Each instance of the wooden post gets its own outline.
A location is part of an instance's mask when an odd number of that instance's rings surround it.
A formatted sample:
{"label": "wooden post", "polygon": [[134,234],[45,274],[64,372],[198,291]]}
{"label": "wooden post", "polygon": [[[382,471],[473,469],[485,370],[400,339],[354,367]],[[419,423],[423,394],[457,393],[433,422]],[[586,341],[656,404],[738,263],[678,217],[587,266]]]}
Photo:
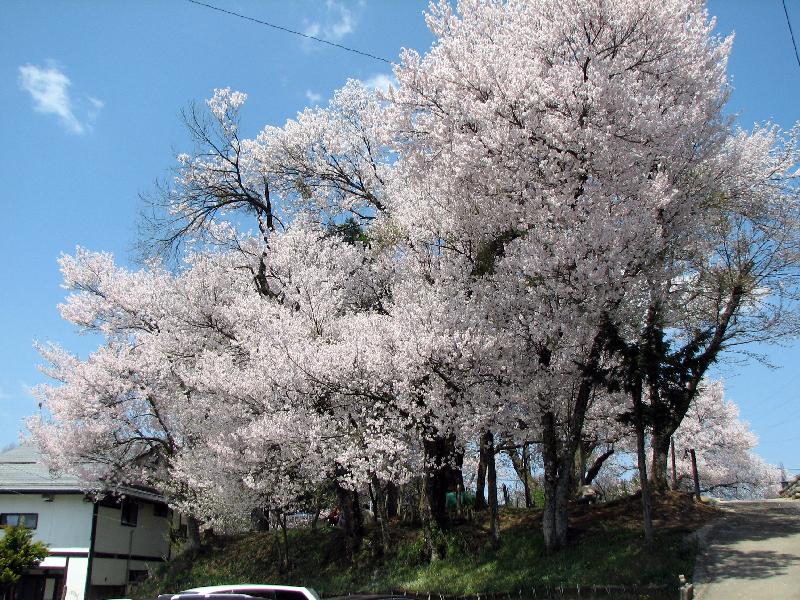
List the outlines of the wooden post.
{"label": "wooden post", "polygon": [[675,449],[674,440],[672,437],[670,442],[671,452],[671,465],[672,487],[673,490],[677,490],[678,487],[677,482],[676,466]]}

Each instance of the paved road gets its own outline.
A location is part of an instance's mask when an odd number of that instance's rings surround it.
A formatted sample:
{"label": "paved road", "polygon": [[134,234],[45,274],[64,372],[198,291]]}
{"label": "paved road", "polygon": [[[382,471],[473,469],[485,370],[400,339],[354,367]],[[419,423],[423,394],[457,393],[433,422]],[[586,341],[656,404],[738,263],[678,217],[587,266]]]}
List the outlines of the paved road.
{"label": "paved road", "polygon": [[800,501],[772,500],[753,502],[721,502],[725,514],[711,527],[705,548],[701,552],[695,572],[696,596],[699,600],[743,600],[774,599],[778,600],[800,599]]}

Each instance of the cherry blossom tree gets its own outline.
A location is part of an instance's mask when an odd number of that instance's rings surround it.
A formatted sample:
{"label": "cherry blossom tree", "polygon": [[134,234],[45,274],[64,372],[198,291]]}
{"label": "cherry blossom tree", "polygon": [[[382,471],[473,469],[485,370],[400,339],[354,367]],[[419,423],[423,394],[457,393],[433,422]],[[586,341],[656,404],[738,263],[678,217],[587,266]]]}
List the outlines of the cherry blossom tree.
{"label": "cherry blossom tree", "polygon": [[61,310],[66,320],[103,337],[103,345],[84,360],[52,346],[41,348],[56,384],[39,389],[51,417],[32,421],[30,427],[55,465],[91,470],[110,481],[148,481],[209,523],[241,519],[251,504],[286,513],[307,491],[333,479],[348,529],[348,551],[356,552],[360,534],[358,489],[405,482],[415,471],[423,474],[425,532],[431,558],[441,555],[434,529],[446,527],[445,493],[459,484],[465,444],[498,439],[541,444],[545,495],[543,530],[548,551],[566,544],[568,505],[577,481],[575,459],[619,435],[612,422],[631,396],[655,410],[663,398],[670,419],[651,422],[655,447],[679,425],[706,369],[727,344],[792,330],[781,309],[793,295],[794,239],[795,196],[790,178],[795,146],[773,129],[737,134],[722,113],[728,90],[724,73],[731,40],[713,36],[713,24],[700,0],[466,1],[433,5],[427,22],[438,40],[425,56],[407,50],[395,70],[398,86],[381,98],[352,81],[324,108],[309,109],[249,140],[240,136],[241,93],[220,88],[208,102],[209,114],[190,108],[185,117],[196,148],[179,156],[174,179],[156,195],[150,233],[156,247],[178,249],[172,269],[153,261],[137,272],[119,267],[109,255],[81,250],[61,260],[69,298]]}
{"label": "cherry blossom tree", "polygon": [[665,248],[683,244],[714,182],[703,174],[703,164],[715,160],[728,128],[720,112],[726,98],[725,67],[730,42],[713,37],[704,7],[698,2],[553,2],[461,2],[457,13],[445,2],[434,7],[427,21],[439,40],[425,57],[408,50],[396,71],[399,87],[391,96],[396,122],[402,190],[389,187],[390,211],[419,247],[426,243],[437,255],[447,253],[454,272],[468,272],[480,290],[469,297],[492,301],[486,311],[495,328],[507,335],[482,358],[508,373],[509,399],[524,403],[524,423],[541,431],[545,469],[545,540],[549,550],[566,543],[566,515],[576,453],[593,389],[601,379],[611,331],[625,327],[632,310],[637,310],[647,274],[660,271]]}
{"label": "cherry blossom tree", "polygon": [[799,334],[796,305],[800,292],[800,219],[800,206],[795,172],[798,160],[797,130],[784,134],[773,126],[757,127],[751,134],[736,132],[727,141],[716,163],[709,166],[718,185],[705,204],[706,219],[687,252],[671,252],[666,264],[671,274],[649,280],[648,311],[640,326],[636,351],[630,356],[642,365],[648,391],[649,414],[652,421],[652,479],[657,490],[667,488],[667,457],[672,433],[678,428],[710,367],[731,351],[748,352],[747,347],[754,343],[780,343]]}
{"label": "cherry blossom tree", "polygon": [[695,449],[701,490],[712,495],[725,498],[746,498],[775,496],[780,487],[781,475],[779,467],[768,464],[753,452],[758,440],[747,424],[740,419],[738,406],[732,401],[725,398],[723,384],[719,381],[703,381],[685,417],[673,436],[676,452],[676,468],[679,486],[693,487],[691,462],[685,452],[689,449]]}

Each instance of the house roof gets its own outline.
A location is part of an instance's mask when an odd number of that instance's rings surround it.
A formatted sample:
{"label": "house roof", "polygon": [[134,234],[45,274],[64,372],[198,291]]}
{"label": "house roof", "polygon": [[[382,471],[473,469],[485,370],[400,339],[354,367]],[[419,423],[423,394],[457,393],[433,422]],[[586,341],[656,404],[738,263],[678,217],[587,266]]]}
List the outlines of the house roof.
{"label": "house roof", "polygon": [[[38,448],[33,443],[26,443],[0,454],[0,493],[37,492],[41,493],[54,492],[68,492],[81,493],[93,491],[100,492],[103,488],[102,483],[85,481],[73,475],[53,471],[46,465]],[[115,493],[136,497],[154,502],[165,502],[164,497],[151,488],[133,487],[122,487],[114,489]]]}
{"label": "house roof", "polygon": [[24,444],[0,454],[0,491],[25,491],[36,492],[71,491],[80,492],[97,486],[82,481],[77,477],[67,474],[52,472],[44,462],[41,453],[35,445],[29,444]]}

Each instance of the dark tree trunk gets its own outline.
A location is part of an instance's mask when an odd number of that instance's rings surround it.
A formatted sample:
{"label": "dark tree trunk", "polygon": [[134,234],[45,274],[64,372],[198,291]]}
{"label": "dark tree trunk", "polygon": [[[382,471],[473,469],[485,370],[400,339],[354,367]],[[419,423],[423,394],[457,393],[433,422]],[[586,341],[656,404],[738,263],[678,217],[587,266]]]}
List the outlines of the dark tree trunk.
{"label": "dark tree trunk", "polygon": [[[644,356],[636,358],[644,363],[647,382],[650,390],[650,404],[653,434],[653,452],[650,476],[654,488],[659,491],[668,489],[667,478],[667,465],[670,439],[685,416],[698,390],[701,381],[722,350],[731,324],[740,312],[745,290],[743,283],[749,276],[749,272],[739,273],[720,309],[714,328],[710,331],[703,329],[696,332],[681,347],[671,350],[670,345],[664,342],[665,333],[663,325],[660,321],[660,306],[655,302],[648,309],[647,325],[642,334]],[[672,393],[664,393],[669,387]]]}
{"label": "dark tree trunk", "polygon": [[251,512],[251,531],[259,532],[269,531],[269,511],[262,508],[254,508]]}
{"label": "dark tree trunk", "polygon": [[390,519],[394,518],[398,516],[399,493],[398,486],[392,482],[387,482],[386,487],[386,507],[387,517]]}
{"label": "dark tree trunk", "polygon": [[541,416],[542,438],[542,448],[544,467],[544,487],[545,503],[542,524],[545,548],[548,553],[559,550],[566,545],[568,529],[568,504],[573,487],[575,468],[575,457],[581,438],[589,402],[594,385],[599,375],[598,371],[602,354],[608,340],[609,324],[604,322],[596,334],[582,368],[583,372],[581,380],[576,391],[569,416],[565,421],[563,435],[559,437],[556,422],[555,414],[551,411],[545,411]]}
{"label": "dark tree trunk", "polygon": [[287,522],[287,517],[285,512],[281,511],[278,516],[280,525],[282,541],[282,546],[280,572],[287,572],[290,568]]}
{"label": "dark tree trunk", "polygon": [[187,537],[185,550],[190,551],[196,550],[200,548],[200,524],[199,520],[189,514],[187,521]]}
{"label": "dark tree trunk", "polygon": [[391,541],[389,529],[387,505],[385,493],[380,481],[377,477],[373,475],[372,480],[372,487],[374,491],[374,511],[380,527],[381,539],[381,547],[383,555],[388,555],[391,551]]}
{"label": "dark tree trunk", "polygon": [[513,448],[506,451],[512,463],[512,465],[518,477],[522,483],[525,496],[526,507],[529,508],[533,506],[533,500],[531,494],[531,489],[535,487],[536,483],[531,473],[530,464],[530,449],[529,444],[525,443],[519,452]]}
{"label": "dark tree trunk", "polygon": [[587,470],[583,480],[584,485],[591,485],[605,462],[614,454],[615,450],[612,444],[612,446],[595,458],[591,467]]}
{"label": "dark tree trunk", "polygon": [[436,527],[441,530],[445,529],[449,523],[446,509],[446,496],[448,491],[455,491],[458,479],[458,471],[451,463],[454,457],[454,438],[437,436],[432,439],[424,441],[425,460],[424,475],[424,494]]}
{"label": "dark tree trunk", "polygon": [[647,461],[645,439],[645,422],[643,412],[642,389],[640,378],[633,386],[631,393],[633,402],[634,422],[636,432],[638,465],[640,480],[642,509],[643,513],[643,523],[646,543],[653,544],[652,506],[649,482],[647,471]]}
{"label": "dark tree trunk", "polygon": [[341,486],[337,481],[335,484],[335,489],[340,511],[339,526],[345,531],[346,549],[349,558],[352,558],[359,551],[363,537],[363,518],[359,502],[358,493],[353,490],[349,490]]}
{"label": "dark tree trunk", "polygon": [[524,443],[522,450],[522,463],[524,474],[522,480],[524,492],[525,504],[526,508],[532,508],[532,500],[530,490],[530,461],[529,448],[527,443]]}
{"label": "dark tree trunk", "polygon": [[544,499],[544,507],[542,525],[545,547],[549,551],[557,550],[566,543],[566,539],[560,539],[556,532],[556,516],[558,473],[558,447],[554,416],[552,412],[545,412],[542,416],[541,422],[542,428],[542,451],[544,471],[543,483]]}
{"label": "dark tree trunk", "polygon": [[651,438],[652,458],[650,477],[654,492],[666,492],[669,488],[669,456],[671,437],[673,432],[669,426],[665,432],[663,425],[660,425],[657,430],[654,425],[653,433]]}
{"label": "dark tree trunk", "polygon": [[368,492],[370,497],[370,501],[372,509],[371,524],[376,526],[378,523],[378,515],[377,496],[377,492],[374,487],[373,483],[368,484]]}
{"label": "dark tree trunk", "polygon": [[498,494],[495,457],[494,439],[492,432],[487,432],[486,435],[488,495],[488,501],[490,513],[490,525],[492,542],[496,547],[500,541]]}
{"label": "dark tree trunk", "polygon": [[486,472],[488,459],[487,450],[487,437],[490,433],[484,433],[480,436],[479,443],[479,461],[477,470],[475,508],[477,510],[485,510],[487,507],[485,492],[486,482]]}
{"label": "dark tree trunk", "polygon": [[421,512],[422,497],[421,484],[421,478],[415,477],[401,487],[399,496],[400,512],[400,516],[403,522],[413,526],[418,526],[422,523]]}
{"label": "dark tree trunk", "polygon": [[453,490],[453,486],[458,480],[457,470],[452,465],[455,455],[454,437],[448,436],[435,435],[423,442],[425,457],[425,465],[423,471],[423,503],[422,518],[427,550],[432,561],[444,557],[445,549],[441,542],[441,537],[439,533],[447,528],[449,523],[446,507],[446,492]]}

